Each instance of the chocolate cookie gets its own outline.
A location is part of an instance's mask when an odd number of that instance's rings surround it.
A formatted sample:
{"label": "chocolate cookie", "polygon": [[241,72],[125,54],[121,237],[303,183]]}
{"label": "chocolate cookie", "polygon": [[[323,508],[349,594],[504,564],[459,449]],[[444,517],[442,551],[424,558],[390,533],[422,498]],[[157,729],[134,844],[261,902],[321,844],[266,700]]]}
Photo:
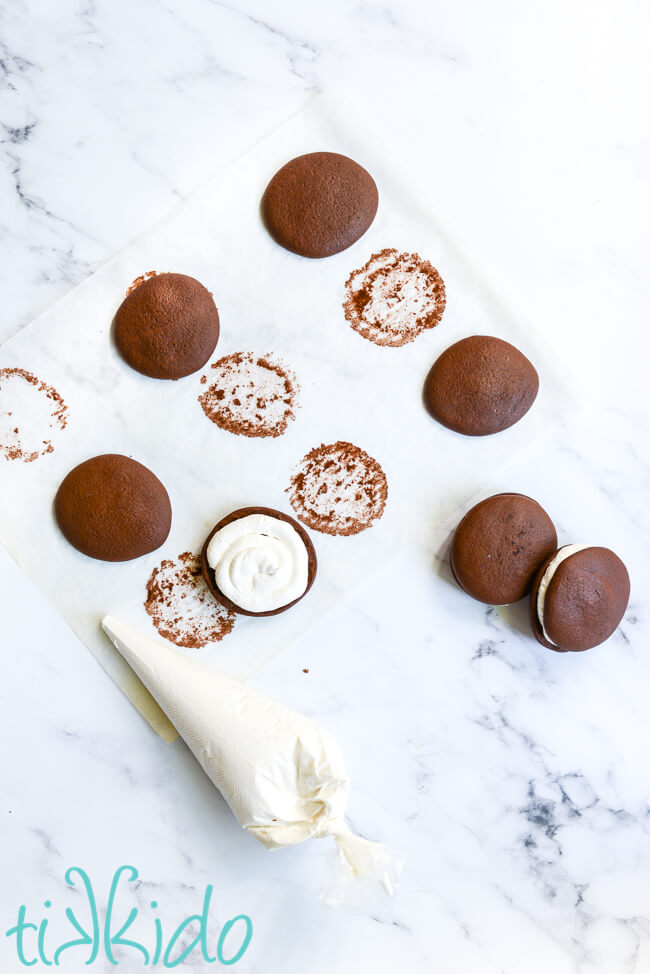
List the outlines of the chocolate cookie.
{"label": "chocolate cookie", "polygon": [[[204,578],[212,594],[225,608],[237,613],[253,616],[270,616],[285,611],[302,599],[313,585],[317,569],[316,553],[308,534],[298,522],[282,512],[262,507],[249,507],[234,511],[217,523],[205,541],[201,554],[201,566]],[[246,588],[254,600],[262,587],[258,584],[278,577],[280,584],[284,580],[281,576],[286,572],[286,560],[292,556],[290,545],[276,553],[283,543],[278,541],[278,548],[263,548],[264,543],[272,544],[277,540],[270,532],[274,526],[268,520],[266,524],[253,524],[257,515],[274,521],[279,535],[289,527],[295,534],[289,532],[305,549],[298,552],[301,565],[294,565],[297,576],[284,588],[288,602],[267,609],[253,610],[239,604],[244,598],[235,601],[224,592],[217,582],[221,576],[244,594]],[[252,528],[244,528],[243,535],[226,540],[218,565],[211,564],[211,543],[222,529],[246,518],[253,519]],[[277,601],[282,601],[282,591],[274,593]]]}
{"label": "chocolate cookie", "polygon": [[75,548],[92,558],[113,562],[127,561],[149,553],[160,547],[168,536],[171,525],[171,507],[166,488],[147,467],[123,455],[107,454],[92,458],[75,467],[61,483],[54,501],[54,513],[62,533]]}
{"label": "chocolate cookie", "polygon": [[348,248],[364,234],[374,219],[378,204],[378,194],[375,182],[367,171],[348,157],[333,152],[314,152],[294,158],[277,172],[266,189],[261,204],[262,217],[270,234],[281,246],[303,257],[318,258],[330,256]]}
{"label": "chocolate cookie", "polygon": [[543,646],[558,652],[579,652],[595,647],[610,637],[622,620],[629,600],[630,582],[626,567],[617,555],[609,549],[578,544],[565,546],[547,557],[538,572],[531,594],[531,621],[534,635]]}
{"label": "chocolate cookie", "polygon": [[557,536],[553,523],[541,506],[531,498],[517,493],[502,493],[490,497],[477,504],[463,517],[453,536],[450,552],[450,561],[453,574],[461,588],[477,600],[492,605],[503,605],[517,601],[529,593],[540,564],[557,548]]}
{"label": "chocolate cookie", "polygon": [[533,365],[517,348],[503,340],[488,336],[472,336],[456,343],[443,352],[431,368],[424,385],[424,399],[427,409],[435,419],[456,432],[471,436],[489,435],[504,430],[518,422],[531,407],[538,393],[539,377]]}
{"label": "chocolate cookie", "polygon": [[130,366],[142,374],[159,379],[177,379],[195,372],[205,364],[215,349],[219,335],[219,315],[210,292],[194,278],[183,274],[163,273],[145,280],[127,295],[117,312],[114,321],[114,336],[116,345],[121,355]]}

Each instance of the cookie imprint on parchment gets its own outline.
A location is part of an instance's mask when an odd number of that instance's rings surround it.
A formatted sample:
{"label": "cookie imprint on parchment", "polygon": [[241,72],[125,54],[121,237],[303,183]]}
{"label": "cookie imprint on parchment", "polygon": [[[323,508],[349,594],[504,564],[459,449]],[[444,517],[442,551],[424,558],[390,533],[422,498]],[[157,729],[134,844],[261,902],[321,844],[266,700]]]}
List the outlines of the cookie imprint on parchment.
{"label": "cookie imprint on parchment", "polygon": [[344,536],[358,534],[383,515],[387,499],[388,487],[386,477],[379,463],[360,448],[346,441],[339,441],[332,444],[319,446],[310,451],[301,461],[292,477],[288,491],[292,506],[299,520],[311,528],[326,534]]}
{"label": "cookie imprint on parchment", "polygon": [[147,596],[144,606],[159,634],[179,646],[187,648],[201,648],[209,643],[220,641],[232,631],[236,616],[216,601],[208,589],[202,574],[199,557],[188,551],[179,555],[175,560],[165,559],[152,573],[147,583]]}
{"label": "cookie imprint on parchment", "polygon": [[0,372],[0,451],[7,460],[21,460],[29,464],[45,454],[54,452],[51,431],[56,433],[65,429],[67,424],[68,409],[57,390],[26,370],[18,368],[2,368]]}
{"label": "cookie imprint on parchment", "polygon": [[212,365],[210,374],[201,377],[201,382],[204,386],[210,379],[210,384],[198,399],[206,416],[219,427],[234,434],[252,437],[278,437],[285,432],[289,422],[294,419],[299,387],[294,374],[273,355],[255,355],[249,352],[238,352],[223,357]]}
{"label": "cookie imprint on parchment", "polygon": [[445,308],[446,299],[444,282],[432,264],[415,253],[399,253],[395,248],[389,248],[372,255],[364,266],[352,272],[346,282],[346,299],[343,305],[345,316],[352,328],[365,338],[381,346],[398,347],[412,341],[425,330],[435,327],[439,323]]}

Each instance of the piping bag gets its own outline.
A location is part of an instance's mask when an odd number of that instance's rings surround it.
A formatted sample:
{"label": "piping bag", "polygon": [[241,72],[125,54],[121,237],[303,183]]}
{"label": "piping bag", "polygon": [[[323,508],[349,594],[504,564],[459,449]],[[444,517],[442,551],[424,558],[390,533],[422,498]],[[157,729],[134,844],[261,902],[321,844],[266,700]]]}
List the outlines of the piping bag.
{"label": "piping bag", "polygon": [[130,625],[108,615],[101,621],[104,632],[154,697],[226,801],[240,825],[271,851],[312,838],[333,836],[338,851],[329,881],[321,896],[321,902],[334,907],[356,905],[373,897],[376,889],[393,896],[403,863],[402,854],[353,834],[344,819],[350,784],[339,747],[333,737],[310,719],[213,668],[189,658],[164,643],[144,635]]}

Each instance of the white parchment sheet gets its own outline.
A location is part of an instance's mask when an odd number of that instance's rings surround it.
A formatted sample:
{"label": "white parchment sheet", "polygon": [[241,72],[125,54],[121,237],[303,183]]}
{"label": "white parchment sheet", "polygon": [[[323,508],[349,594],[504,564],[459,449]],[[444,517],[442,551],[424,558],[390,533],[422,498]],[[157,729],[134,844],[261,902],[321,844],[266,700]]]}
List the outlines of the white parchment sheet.
{"label": "white parchment sheet", "polygon": [[[356,537],[331,537],[311,531],[320,563],[316,583],[306,599],[284,614],[262,619],[239,617],[231,634],[218,643],[188,653],[245,679],[310,626],[400,546],[431,534],[456,507],[478,490],[485,475],[555,424],[571,409],[568,384],[557,359],[539,335],[501,307],[438,227],[426,200],[430,194],[411,185],[407,159],[394,161],[342,102],[320,97],[177,209],[171,216],[114,258],[95,275],[0,348],[0,368],[25,368],[58,390],[69,409],[67,428],[53,436],[54,451],[30,463],[0,458],[0,541],[57,607],[104,668],[163,736],[172,736],[170,724],[99,629],[100,618],[108,612],[156,635],[143,606],[147,578],[162,559],[199,549],[213,524],[232,509],[256,504],[292,512],[286,492],[294,465],[313,447],[338,440],[350,440],[381,462],[390,487],[385,516]],[[221,430],[206,418],[197,400],[208,368],[176,382],[154,380],[137,374],[120,359],[111,341],[111,321],[132,280],[150,269],[192,274],[213,292],[221,320],[221,336],[212,361],[234,351],[273,352],[296,373],[301,389],[296,419],[279,438],[246,438]],[[173,527],[164,547],[148,556],[122,564],[101,563],[81,555],[63,539],[52,515],[52,502],[60,481],[73,466],[91,456],[110,452],[128,454],[151,468],[167,487],[173,507]],[[347,251],[322,261],[299,258],[276,245],[261,224],[258,203],[275,170],[297,154],[323,149],[342,152],[365,165],[378,183],[380,202],[376,220],[363,238]],[[454,341],[472,334],[494,334],[515,344],[533,361],[540,375],[540,394],[530,413],[516,427],[491,437],[465,438],[438,425],[422,406],[422,383],[434,359]],[[447,303],[441,324],[401,348],[378,347],[350,329],[342,310],[345,280],[374,253],[390,246],[429,259],[445,280]]]}

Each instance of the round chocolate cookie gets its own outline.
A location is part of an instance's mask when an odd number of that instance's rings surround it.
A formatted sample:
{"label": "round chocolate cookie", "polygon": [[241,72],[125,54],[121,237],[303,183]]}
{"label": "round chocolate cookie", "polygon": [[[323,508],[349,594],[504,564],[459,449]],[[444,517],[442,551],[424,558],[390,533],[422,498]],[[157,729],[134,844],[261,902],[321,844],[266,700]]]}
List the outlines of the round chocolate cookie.
{"label": "round chocolate cookie", "polygon": [[630,582],[626,567],[618,556],[608,548],[577,544],[564,546],[547,557],[538,572],[531,594],[531,621],[534,635],[543,646],[558,652],[579,652],[595,647],[610,637],[622,620],[629,600]]}
{"label": "round chocolate cookie", "polygon": [[348,157],[333,152],[313,152],[293,159],[279,170],[269,184],[262,199],[261,210],[264,222],[270,234],[281,246],[303,257],[318,258],[330,256],[348,248],[364,234],[374,219],[378,204],[378,194],[375,182],[367,171]]}
{"label": "round chocolate cookie", "polygon": [[215,349],[219,335],[219,315],[211,294],[200,282],[185,274],[163,273],[145,280],[129,293],[116,313],[114,321],[114,336],[116,345],[122,357],[134,369],[147,376],[160,379],[177,379],[195,372],[205,364]]}
{"label": "round chocolate cookie", "polygon": [[517,493],[500,493],[478,503],[462,518],[451,541],[450,560],[452,571],[460,587],[477,600],[492,605],[505,605],[519,600],[528,594],[540,565],[557,547],[556,530],[549,516],[538,503],[531,498]]}
{"label": "round chocolate cookie", "polygon": [[[234,511],[218,522],[206,539],[201,554],[201,569],[206,582],[212,594],[225,608],[237,613],[252,616],[270,616],[285,611],[302,599],[313,585],[317,570],[317,557],[312,541],[303,527],[293,518],[279,511],[263,507],[248,507]],[[281,524],[280,533],[289,527],[297,534],[299,543],[304,545],[304,578],[299,584],[300,591],[289,598],[286,603],[269,609],[259,611],[244,607],[224,593],[217,583],[216,569],[210,563],[210,546],[217,533],[238,521],[258,514]],[[254,592],[261,575],[265,582],[277,572],[282,574],[283,568],[281,562],[291,555],[290,550],[281,552],[280,563],[274,562],[274,551],[259,550],[259,539],[270,535],[259,532],[260,525],[255,526],[259,529],[254,533],[245,531],[242,536],[229,540],[224,556],[226,574],[229,580],[243,578]]]}
{"label": "round chocolate cookie", "polygon": [[62,533],[72,545],[84,554],[96,559],[113,562],[127,561],[152,552],[161,546],[169,535],[172,514],[169,497],[164,486],[148,468],[124,455],[107,454],[92,458],[75,467],[65,478],[58,489],[54,503],[54,513]]}
{"label": "round chocolate cookie", "polygon": [[457,342],[440,355],[428,374],[424,388],[424,403],[434,418],[454,431],[471,436],[489,435],[504,430],[518,422],[531,407],[538,393],[539,379],[534,366],[517,348],[505,341],[489,336],[473,336]]}

